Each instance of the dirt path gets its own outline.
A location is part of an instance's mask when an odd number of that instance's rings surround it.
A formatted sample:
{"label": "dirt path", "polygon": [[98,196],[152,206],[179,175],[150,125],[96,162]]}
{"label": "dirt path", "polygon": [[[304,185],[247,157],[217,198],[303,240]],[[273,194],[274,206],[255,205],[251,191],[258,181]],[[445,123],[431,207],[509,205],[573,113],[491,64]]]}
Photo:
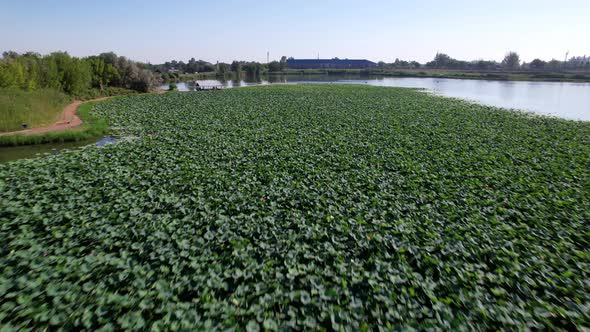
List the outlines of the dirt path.
{"label": "dirt path", "polygon": [[[77,109],[82,103],[99,101],[111,98],[114,96],[107,97],[101,97],[84,101],[80,100],[76,100],[65,107],[61,115],[60,120],[53,124],[48,126],[9,132],[0,133],[0,136],[13,135],[32,135],[50,132],[58,132],[78,127],[82,124],[82,121],[76,113]],[[152,93],[161,94],[167,91],[160,89],[158,89]]]}
{"label": "dirt path", "polygon": [[82,121],[76,113],[79,106],[83,103],[88,102],[99,101],[104,100],[111,97],[101,97],[94,99],[85,101],[77,100],[66,106],[63,111],[61,115],[60,120],[53,124],[48,126],[26,129],[24,130],[0,133],[0,136],[13,135],[19,134],[20,135],[31,135],[44,133],[51,132],[56,132],[63,131],[67,129],[75,128],[81,125]]}

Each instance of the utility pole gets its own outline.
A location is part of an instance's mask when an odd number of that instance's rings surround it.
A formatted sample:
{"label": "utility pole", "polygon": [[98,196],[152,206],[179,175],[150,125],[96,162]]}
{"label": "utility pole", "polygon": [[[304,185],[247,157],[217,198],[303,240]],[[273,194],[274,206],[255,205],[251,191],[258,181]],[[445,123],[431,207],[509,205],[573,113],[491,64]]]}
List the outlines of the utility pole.
{"label": "utility pole", "polygon": [[567,61],[569,53],[569,50],[568,50],[565,55],[564,66],[564,70],[566,70],[567,66]]}
{"label": "utility pole", "polygon": [[269,64],[269,51],[267,51],[267,64]]}

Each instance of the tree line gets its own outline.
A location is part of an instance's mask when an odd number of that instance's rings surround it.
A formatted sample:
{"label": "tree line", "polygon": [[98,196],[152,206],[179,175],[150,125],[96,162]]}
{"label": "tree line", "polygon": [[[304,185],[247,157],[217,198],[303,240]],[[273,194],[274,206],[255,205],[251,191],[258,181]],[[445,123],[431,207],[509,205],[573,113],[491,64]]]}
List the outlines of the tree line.
{"label": "tree line", "polygon": [[3,53],[0,59],[0,88],[18,88],[31,91],[46,88],[57,90],[73,96],[81,97],[112,93],[112,88],[126,89],[141,92],[147,92],[155,85],[156,79],[150,69],[144,64],[135,62],[111,52],[83,58],[78,58],[71,56],[66,52],[56,52],[43,56],[37,53],[29,52],[22,54],[10,51]]}
{"label": "tree line", "polygon": [[[455,59],[445,53],[437,53],[432,61],[422,64],[417,61],[409,61],[397,59],[393,63],[378,62],[377,67],[383,70],[410,69],[441,69],[483,71],[563,71],[590,70],[590,56],[575,56],[563,61],[556,60],[546,61],[537,58],[528,63],[521,61],[520,55],[515,52],[508,52],[502,61],[488,60],[481,59],[468,61]],[[239,61],[234,61],[230,64],[226,63],[220,63],[214,64],[201,60],[190,59],[187,63],[175,60],[159,65],[149,65],[154,72],[162,76],[164,80],[177,78],[179,73],[199,73],[214,72],[221,75],[231,72],[238,73],[244,72],[249,75],[256,75],[266,72],[280,72],[288,69],[286,56],[282,56],[280,61],[273,61],[266,63]]]}
{"label": "tree line", "polygon": [[[146,92],[163,82],[180,80],[180,74],[213,73],[217,75],[225,75],[231,72],[241,74],[256,76],[266,72],[280,72],[288,69],[287,57],[283,56],[280,60],[267,63],[240,61],[213,64],[209,62],[192,58],[186,62],[173,60],[160,64],[146,64],[133,61],[112,52],[81,58],[72,57],[66,52],[56,52],[46,55],[30,52],[21,54],[10,51],[3,53],[0,59],[0,88],[18,88],[31,91],[38,89],[48,88],[63,92],[73,96],[84,97],[100,95],[118,94],[130,90],[141,92]],[[377,66],[381,70],[402,69],[416,69],[423,68],[486,71],[502,70],[509,71],[563,71],[590,70],[590,56],[574,56],[564,61],[555,60],[547,61],[536,59],[528,63],[522,62],[517,52],[508,52],[501,62],[490,60],[479,60],[467,61],[455,59],[444,53],[437,53],[432,61],[422,64],[416,61],[406,61],[397,59],[391,63],[379,62]]]}
{"label": "tree line", "polygon": [[566,60],[562,61],[554,59],[550,61],[544,61],[537,58],[528,63],[522,62],[518,53],[514,52],[508,52],[502,61],[498,62],[493,60],[481,60],[483,59],[468,61],[455,59],[444,53],[437,53],[432,61],[430,61],[423,65],[416,61],[406,61],[397,59],[392,63],[378,62],[378,68],[385,69],[416,69],[423,68],[484,71],[500,70],[509,71],[516,71],[520,70],[529,71],[563,71],[568,70],[572,71],[579,70],[590,70],[590,56],[574,56]]}
{"label": "tree line", "polygon": [[219,75],[224,75],[230,73],[244,73],[247,75],[257,76],[265,72],[279,72],[287,69],[287,57],[283,56],[279,61],[272,61],[267,64],[253,61],[238,61],[236,60],[231,63],[227,63],[219,62],[215,64],[201,60],[196,60],[192,58],[186,62],[174,60],[166,62],[162,64],[148,64],[147,67],[154,72],[154,74],[161,77],[163,81],[173,81],[179,79],[181,74],[208,73],[215,73]]}

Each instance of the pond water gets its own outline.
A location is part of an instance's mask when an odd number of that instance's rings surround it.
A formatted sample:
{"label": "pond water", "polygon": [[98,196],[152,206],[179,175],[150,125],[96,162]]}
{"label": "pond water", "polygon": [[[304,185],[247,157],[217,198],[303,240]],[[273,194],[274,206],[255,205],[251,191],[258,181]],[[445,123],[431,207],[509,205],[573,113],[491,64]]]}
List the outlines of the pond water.
{"label": "pond water", "polygon": [[33,158],[39,157],[46,153],[56,154],[65,149],[73,149],[90,145],[95,145],[99,147],[103,146],[108,143],[114,143],[117,139],[108,136],[100,138],[75,142],[53,143],[34,145],[29,145],[10,147],[0,147],[0,163],[5,163],[13,160]]}
{"label": "pond water", "polygon": [[[254,85],[263,85],[277,83],[327,83],[350,84],[363,84],[380,86],[423,88],[443,96],[460,98],[487,105],[534,112],[539,114],[555,116],[568,119],[590,121],[590,83],[554,82],[503,81],[431,78],[391,77],[350,75],[280,75],[266,77],[262,79],[218,80],[199,80],[200,85],[221,85],[225,87],[240,87]],[[194,91],[194,85],[189,83],[181,82],[177,84],[179,91]],[[163,85],[161,89],[167,89],[169,85]]]}

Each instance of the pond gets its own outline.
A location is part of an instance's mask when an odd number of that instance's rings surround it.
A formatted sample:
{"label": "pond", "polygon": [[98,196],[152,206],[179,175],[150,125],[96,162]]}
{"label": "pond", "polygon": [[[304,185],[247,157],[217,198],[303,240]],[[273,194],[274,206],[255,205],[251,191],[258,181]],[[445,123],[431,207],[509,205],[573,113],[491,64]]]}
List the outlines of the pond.
{"label": "pond", "polygon": [[[278,75],[266,77],[262,79],[238,80],[199,80],[200,85],[222,85],[226,87],[238,87],[279,83],[327,83],[350,84],[365,84],[379,86],[423,88],[443,96],[460,98],[483,104],[511,109],[519,109],[545,115],[555,116],[568,119],[590,121],[590,83],[554,82],[504,81],[458,79],[394,77],[348,75]],[[194,85],[180,81],[177,85],[180,91],[190,91],[195,89]],[[167,89],[168,85],[163,85],[161,89]]]}
{"label": "pond", "polygon": [[13,160],[33,158],[39,157],[46,153],[56,154],[65,149],[73,149],[91,145],[95,145],[99,147],[103,146],[108,143],[114,143],[117,139],[108,136],[100,138],[75,142],[53,143],[34,145],[29,145],[9,147],[0,147],[0,163],[5,163]]}

